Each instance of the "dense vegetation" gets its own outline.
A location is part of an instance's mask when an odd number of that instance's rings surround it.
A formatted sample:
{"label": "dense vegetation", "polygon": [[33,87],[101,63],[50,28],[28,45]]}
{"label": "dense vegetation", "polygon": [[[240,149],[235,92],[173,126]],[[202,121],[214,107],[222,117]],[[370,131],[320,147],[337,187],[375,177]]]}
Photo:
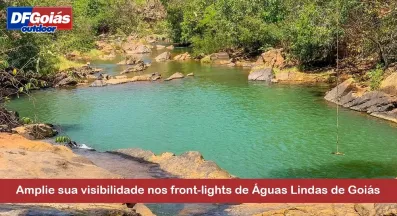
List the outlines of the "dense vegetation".
{"label": "dense vegetation", "polygon": [[[1,34],[0,43],[0,69],[4,69],[9,67],[16,68],[20,71],[31,71],[42,74],[47,74],[56,71],[58,57],[75,50],[82,51],[86,51],[95,48],[95,44],[96,36],[104,33],[111,34],[117,34],[125,36],[135,32],[140,36],[151,34],[159,34],[165,32],[166,24],[164,20],[165,12],[159,1],[127,0],[21,0],[19,1],[0,1],[0,30]],[[54,34],[23,34],[18,31],[10,31],[6,30],[6,8],[9,6],[73,6],[73,30],[69,31],[59,31]]]}
{"label": "dense vegetation", "polygon": [[[395,31],[397,27],[397,2],[390,0],[331,0],[327,1],[319,0],[194,0],[187,1],[178,0],[164,0],[168,14],[167,18],[171,27],[172,38],[177,42],[193,45],[196,53],[209,53],[228,48],[243,48],[248,54],[256,54],[271,47],[283,47],[290,59],[303,65],[330,64],[335,63],[337,47],[341,52],[339,57],[355,61],[364,58],[375,56],[379,62],[386,66],[392,62],[396,61],[397,47],[397,35]],[[337,45],[337,39],[339,35],[339,48]]]}
{"label": "dense vegetation", "polygon": [[[286,56],[291,63],[306,66],[318,66],[331,65],[336,62],[336,52],[339,48],[339,56],[347,66],[370,61],[373,68],[379,63],[383,68],[397,60],[397,2],[390,0],[261,0],[98,0],[21,0],[19,1],[0,1],[0,33],[0,69],[16,68],[20,71],[46,74],[56,71],[59,57],[74,50],[87,51],[94,48],[95,37],[103,33],[124,36],[134,34],[141,36],[152,34],[168,35],[174,42],[193,46],[195,55],[212,53],[220,50],[233,51],[240,50],[244,56],[254,56],[272,47],[283,48]],[[54,34],[23,34],[17,31],[6,31],[5,8],[9,6],[72,6],[74,15],[73,31],[60,31]]]}

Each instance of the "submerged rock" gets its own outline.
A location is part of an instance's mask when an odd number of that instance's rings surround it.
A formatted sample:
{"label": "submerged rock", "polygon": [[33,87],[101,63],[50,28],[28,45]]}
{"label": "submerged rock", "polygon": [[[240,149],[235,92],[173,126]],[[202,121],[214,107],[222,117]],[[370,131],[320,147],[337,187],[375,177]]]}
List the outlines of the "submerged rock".
{"label": "submerged rock", "polygon": [[271,82],[272,79],[274,79],[274,74],[272,68],[253,68],[250,73],[248,77],[248,80],[255,81],[262,81]]}
{"label": "submerged rock", "polygon": [[178,72],[175,73],[166,79],[165,80],[165,81],[169,81],[175,79],[179,79],[184,78],[184,75],[182,73]]}
{"label": "submerged rock", "polygon": [[17,133],[29,139],[42,139],[52,137],[56,135],[58,133],[57,132],[53,127],[52,125],[44,124],[27,124],[29,125],[24,125],[13,129],[11,130],[15,133]]}
{"label": "submerged rock", "polygon": [[171,59],[171,55],[170,52],[163,52],[163,53],[159,55],[154,59],[158,62],[163,62],[167,61]]}

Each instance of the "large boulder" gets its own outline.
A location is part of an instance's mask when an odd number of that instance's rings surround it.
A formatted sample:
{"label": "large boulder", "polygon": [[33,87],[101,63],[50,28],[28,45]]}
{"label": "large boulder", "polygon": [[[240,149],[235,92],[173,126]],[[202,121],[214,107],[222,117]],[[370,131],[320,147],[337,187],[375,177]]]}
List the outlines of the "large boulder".
{"label": "large boulder", "polygon": [[[328,101],[335,103],[339,103],[342,97],[346,95],[353,90],[354,86],[353,84],[354,82],[353,78],[351,78],[346,80],[331,90],[327,92],[324,98],[325,99]],[[346,99],[347,98],[343,99],[346,100]]]}
{"label": "large boulder", "polygon": [[11,130],[15,133],[17,133],[29,139],[43,139],[52,137],[56,135],[58,133],[57,132],[53,127],[52,125],[44,124],[27,124],[29,125],[24,125],[13,129]]}
{"label": "large boulder", "polygon": [[262,54],[261,55],[258,59],[256,63],[257,64],[264,65],[270,67],[282,68],[285,64],[285,60],[282,54],[283,49],[272,49]]}
{"label": "large boulder", "polygon": [[92,83],[91,83],[90,87],[102,87],[107,85],[107,82],[104,80],[96,80]]}
{"label": "large boulder", "polygon": [[182,73],[178,72],[175,73],[166,79],[165,80],[165,81],[169,81],[175,79],[179,79],[184,78],[184,75]]}
{"label": "large boulder", "polygon": [[164,62],[171,59],[171,55],[170,52],[163,52],[163,53],[159,55],[154,59],[158,62]]}
{"label": "large boulder", "polygon": [[253,68],[250,73],[248,77],[248,80],[255,81],[262,81],[271,82],[274,78],[274,74],[272,68]]}
{"label": "large boulder", "polygon": [[397,95],[397,72],[394,72],[381,82],[380,89],[382,91],[389,94],[396,95]]}

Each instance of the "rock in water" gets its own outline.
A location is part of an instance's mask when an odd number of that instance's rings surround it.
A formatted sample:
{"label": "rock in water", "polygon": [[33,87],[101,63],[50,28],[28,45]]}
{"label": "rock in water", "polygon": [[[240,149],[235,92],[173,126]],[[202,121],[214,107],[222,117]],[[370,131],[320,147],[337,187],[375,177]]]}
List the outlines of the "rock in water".
{"label": "rock in water", "polygon": [[175,73],[166,79],[164,80],[169,81],[175,79],[179,79],[184,78],[184,75],[182,73],[178,72]]}
{"label": "rock in water", "polygon": [[190,73],[185,76],[194,76],[194,73]]}
{"label": "rock in water", "polygon": [[336,103],[344,96],[348,94],[353,88],[352,83],[353,85],[354,80],[351,78],[343,82],[336,87],[329,91],[324,98],[325,99],[328,101]]}
{"label": "rock in water", "polygon": [[171,59],[171,55],[170,52],[163,52],[163,53],[159,55],[154,59],[158,62],[164,62]]}
{"label": "rock in water", "polygon": [[110,78],[112,77],[107,74],[101,74],[98,76],[98,80],[107,80],[112,79]]}
{"label": "rock in water", "polygon": [[165,48],[168,48],[166,49],[172,50],[175,48],[173,47],[175,46],[171,45]]}
{"label": "rock in water", "polygon": [[139,63],[132,66],[121,72],[120,74],[124,74],[132,72],[136,72],[146,70],[144,69],[148,68],[148,65],[143,62],[139,62]]}
{"label": "rock in water", "polygon": [[151,77],[151,81],[155,81],[161,79],[161,74],[157,73],[159,72],[154,72],[156,73],[153,73]]}
{"label": "rock in water", "polygon": [[116,64],[121,64],[121,65],[125,64],[130,65],[135,65],[141,63],[143,63],[143,60],[141,58],[134,56],[127,56],[126,59],[119,62]]}
{"label": "rock in water", "polygon": [[256,68],[258,69],[253,68],[248,77],[248,80],[255,81],[262,81],[271,82],[272,79],[274,79],[274,76],[272,68]]}
{"label": "rock in water", "polygon": [[165,49],[165,46],[161,45],[156,45],[156,49],[159,50]]}
{"label": "rock in water", "polygon": [[102,87],[107,85],[106,81],[104,80],[97,80],[93,82],[90,86],[91,87]]}
{"label": "rock in water", "polygon": [[26,125],[14,128],[12,131],[21,135],[29,139],[42,139],[52,137],[56,135],[58,133],[57,132],[51,125],[45,124],[29,124],[27,125]]}
{"label": "rock in water", "polygon": [[191,59],[191,57],[189,53],[187,51],[186,53],[180,54],[174,57],[173,60],[182,61]]}

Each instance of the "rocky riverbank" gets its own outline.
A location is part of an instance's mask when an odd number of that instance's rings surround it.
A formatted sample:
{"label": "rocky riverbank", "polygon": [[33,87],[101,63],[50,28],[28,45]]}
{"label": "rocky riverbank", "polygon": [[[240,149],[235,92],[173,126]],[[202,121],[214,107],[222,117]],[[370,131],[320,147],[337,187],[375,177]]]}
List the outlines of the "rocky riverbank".
{"label": "rocky riverbank", "polygon": [[375,90],[371,91],[368,87],[363,87],[357,82],[352,78],[346,80],[328,92],[324,98],[328,101],[338,104],[343,107],[351,109],[357,111],[366,113],[372,116],[380,118],[397,123],[397,99],[396,95],[397,83],[397,72],[394,72],[381,83],[379,90]]}
{"label": "rocky riverbank", "polygon": [[[0,133],[0,178],[72,178],[76,179],[85,178],[123,178],[122,176],[99,167],[86,158],[75,154],[69,148],[62,146],[57,146],[39,141],[32,141],[16,134]],[[96,215],[124,215],[137,216],[141,215],[136,209],[130,209],[121,204],[16,204],[8,205],[2,204],[0,207],[0,215]],[[140,205],[137,205],[146,216],[149,211]]]}
{"label": "rocky riverbank", "polygon": [[[149,151],[138,149],[123,149],[110,152],[100,152],[84,150],[71,151],[68,147],[56,146],[39,141],[32,141],[15,134],[0,133],[0,178],[7,178],[176,178],[231,178],[232,176],[212,162],[204,160],[201,154],[197,152],[188,152],[178,156],[171,153],[156,155]],[[237,205],[219,204],[173,204],[147,205],[165,213],[173,208],[171,215],[229,215],[233,216],[252,215],[344,215],[392,215],[397,213],[397,206],[393,204],[296,204],[281,203],[277,204],[241,204]],[[0,215],[105,215],[126,215],[137,216],[154,215],[144,204],[136,204],[133,209],[120,204],[3,204],[0,207]]]}

